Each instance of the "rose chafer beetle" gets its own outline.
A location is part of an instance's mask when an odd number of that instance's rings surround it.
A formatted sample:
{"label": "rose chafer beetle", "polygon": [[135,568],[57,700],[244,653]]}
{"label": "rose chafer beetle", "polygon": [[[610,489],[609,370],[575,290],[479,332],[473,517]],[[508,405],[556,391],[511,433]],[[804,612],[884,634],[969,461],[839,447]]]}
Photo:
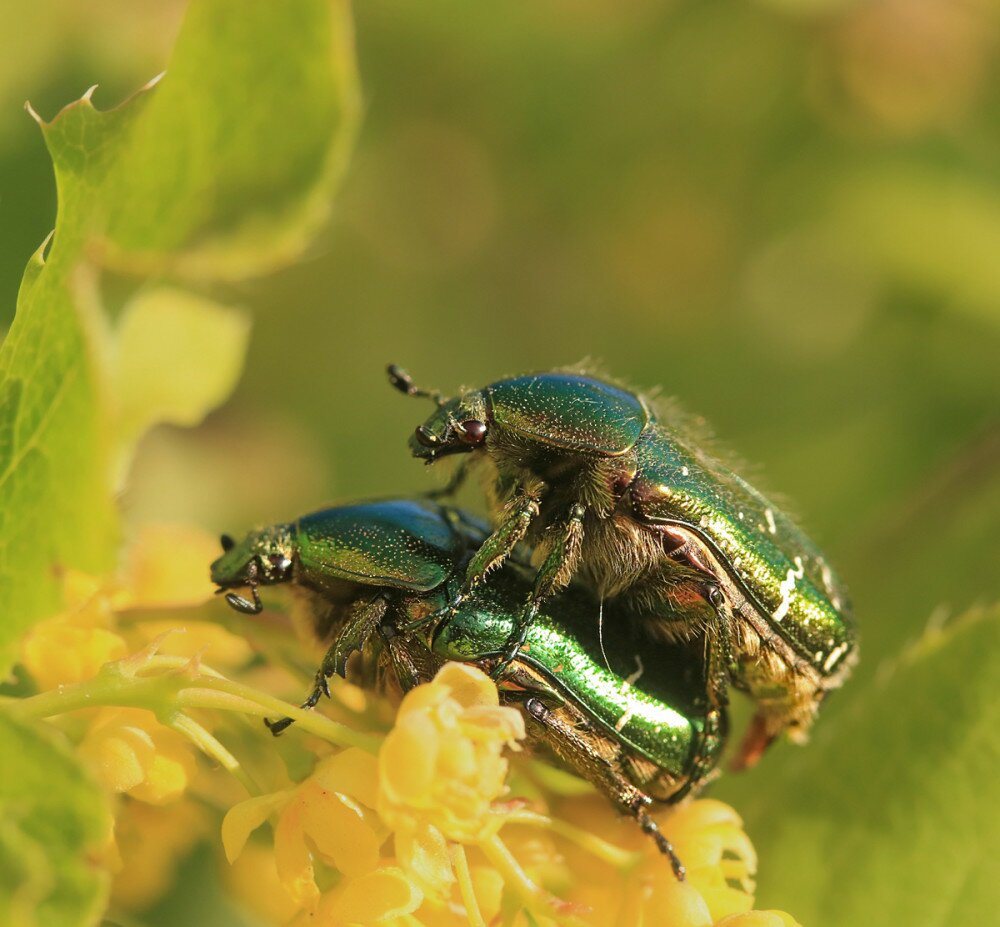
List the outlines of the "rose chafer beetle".
{"label": "rose chafer beetle", "polygon": [[[459,510],[427,502],[389,500],[332,508],[253,533],[238,544],[224,536],[222,556],[211,565],[211,578],[235,609],[253,614],[262,610],[258,586],[285,583],[306,601],[317,635],[333,641],[303,707],[314,707],[327,689],[327,679],[335,673],[344,675],[352,651],[374,652],[391,669],[403,690],[430,677],[443,660],[472,661],[488,671],[498,666],[530,587],[530,574],[515,556],[475,600],[461,604],[449,621],[434,626],[425,619],[445,607],[462,584],[467,561],[486,539],[488,529]],[[595,785],[652,836],[682,878],[684,868],[648,813],[650,801],[675,802],[699,789],[712,774],[724,745],[726,716],[708,705],[702,666],[679,646],[645,641],[635,646],[621,633],[605,647],[598,638],[599,604],[576,585],[539,612],[522,650],[497,678],[502,700],[524,711],[531,736]],[[292,723],[285,719],[268,724],[276,734]],[[249,588],[249,598],[231,590]]]}
{"label": "rose chafer beetle", "polygon": [[[470,561],[462,588],[445,611],[461,606],[522,539],[534,547],[537,570],[531,595],[505,654],[515,655],[542,602],[578,574],[601,600],[614,600],[620,612],[633,612],[653,635],[674,639],[705,637],[710,697],[717,708],[725,705],[728,681],[751,694],[758,709],[741,752],[741,764],[752,764],[779,732],[802,733],[808,728],[825,693],[841,685],[856,657],[855,634],[845,591],[821,553],[784,512],[708,451],[688,420],[668,404],[656,410],[644,396],[580,372],[550,372],[505,379],[450,399],[415,386],[403,369],[389,366],[390,382],[405,394],[431,398],[438,407],[409,440],[412,454],[428,463],[459,453],[483,468],[496,528]],[[463,464],[447,491],[455,489],[467,470]]]}

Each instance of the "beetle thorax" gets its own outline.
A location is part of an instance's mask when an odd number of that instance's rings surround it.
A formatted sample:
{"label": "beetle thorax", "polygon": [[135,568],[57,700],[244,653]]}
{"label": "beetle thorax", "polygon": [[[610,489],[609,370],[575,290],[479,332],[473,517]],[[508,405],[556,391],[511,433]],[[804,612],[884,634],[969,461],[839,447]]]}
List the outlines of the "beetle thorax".
{"label": "beetle thorax", "polygon": [[500,486],[513,491],[520,487],[540,486],[545,509],[551,511],[554,518],[559,518],[572,504],[581,503],[590,511],[606,518],[613,512],[632,472],[628,459],[584,454],[544,445],[500,428],[493,428],[487,443],[488,465]]}

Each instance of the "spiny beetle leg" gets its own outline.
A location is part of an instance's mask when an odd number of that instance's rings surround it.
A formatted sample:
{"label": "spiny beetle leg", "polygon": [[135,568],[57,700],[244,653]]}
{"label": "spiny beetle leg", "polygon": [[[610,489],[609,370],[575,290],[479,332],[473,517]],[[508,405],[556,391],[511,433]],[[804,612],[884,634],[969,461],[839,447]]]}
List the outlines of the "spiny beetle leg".
{"label": "spiny beetle leg", "polygon": [[647,809],[653,800],[626,779],[614,762],[598,754],[577,729],[560,717],[558,712],[550,710],[539,698],[529,697],[524,704],[526,710],[533,719],[547,729],[550,734],[563,748],[553,747],[560,756],[567,750],[571,752],[570,763],[575,766],[579,762],[587,771],[586,777],[616,803],[619,807],[636,821],[644,833],[652,837],[661,853],[668,858],[677,879],[684,882],[686,871],[672,845],[649,814]]}
{"label": "spiny beetle leg", "polygon": [[465,584],[460,596],[469,594],[488,574],[502,565],[525,535],[533,519],[538,516],[540,509],[538,494],[522,489],[512,501],[496,529],[483,543],[470,562],[466,570]]}
{"label": "spiny beetle leg", "polygon": [[383,626],[380,631],[380,635],[388,651],[391,664],[400,688],[403,693],[408,692],[421,682],[420,672],[404,642],[394,630]]}
{"label": "spiny beetle leg", "polygon": [[491,679],[498,680],[504,676],[525,642],[538,611],[537,605],[530,605],[520,617],[514,631],[508,640],[499,661],[490,673]]}
{"label": "spiny beetle leg", "polygon": [[435,621],[442,621],[452,618],[488,574],[502,565],[525,535],[532,521],[540,512],[538,495],[523,488],[511,503],[496,530],[482,544],[468,565],[463,587],[449,603],[438,611],[404,627],[402,631],[411,631]]}
{"label": "spiny beetle leg", "polygon": [[582,504],[574,503],[570,509],[569,515],[560,538],[552,547],[536,574],[534,588],[525,610],[519,618],[502,654],[501,661],[490,674],[496,680],[514,659],[525,642],[543,601],[567,584],[578,564],[583,536],[583,519],[586,509]]}
{"label": "spiny beetle leg", "polygon": [[[345,678],[347,662],[354,651],[361,651],[369,639],[384,619],[387,608],[386,600],[380,595],[353,608],[344,628],[337,636],[324,658],[320,672],[327,678],[335,674]],[[324,692],[329,696],[329,689]]]}
{"label": "spiny beetle leg", "polygon": [[719,586],[711,582],[706,588],[706,595],[715,612],[714,627],[708,629],[706,644],[707,653],[706,668],[709,698],[712,709],[723,710],[728,706],[728,688],[732,659],[732,625],[730,608]]}
{"label": "spiny beetle leg", "polygon": [[[333,649],[332,647],[314,678],[314,686],[305,700],[299,707],[305,710],[311,710],[316,706],[324,695],[328,698],[331,696],[328,680],[332,674],[328,669],[328,662]],[[286,717],[274,722],[264,718],[264,724],[274,736],[278,736],[294,723],[294,718]]]}
{"label": "spiny beetle leg", "polygon": [[643,795],[631,802],[628,809],[639,825],[643,832],[653,839],[661,853],[667,857],[678,881],[684,881],[686,877],[686,869],[674,850],[673,846],[649,814],[648,810],[649,798]]}
{"label": "spiny beetle leg", "polygon": [[267,718],[263,719],[263,723],[271,733],[275,737],[279,736],[290,726],[294,723],[294,718],[286,717],[273,722]]}

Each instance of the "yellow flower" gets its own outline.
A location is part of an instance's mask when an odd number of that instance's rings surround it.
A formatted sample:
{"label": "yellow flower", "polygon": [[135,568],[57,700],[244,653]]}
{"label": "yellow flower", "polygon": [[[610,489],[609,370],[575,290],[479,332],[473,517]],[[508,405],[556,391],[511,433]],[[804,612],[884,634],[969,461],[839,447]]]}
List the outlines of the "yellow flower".
{"label": "yellow flower", "polygon": [[135,622],[130,628],[129,638],[137,649],[158,640],[157,652],[163,656],[201,657],[217,669],[227,670],[244,666],[252,658],[253,652],[247,641],[213,622],[197,620],[158,619]]}
{"label": "yellow flower", "polygon": [[503,750],[525,737],[524,722],[517,710],[500,707],[496,687],[481,671],[467,665],[454,663],[446,665],[430,684],[417,687],[402,700],[394,727],[380,751],[378,769],[379,793],[377,809],[395,831],[416,822],[434,825],[447,839],[473,843],[498,824],[491,817],[491,804],[505,792],[508,763]]}
{"label": "yellow flower", "polygon": [[421,893],[399,868],[389,866],[344,881],[333,890],[324,895],[314,912],[302,912],[289,927],[373,927],[377,925],[395,926],[398,919],[411,914],[419,908],[423,900]]}
{"label": "yellow flower", "polygon": [[724,918],[717,923],[716,927],[802,927],[799,923],[789,915],[780,911],[768,910],[770,911],[754,911],[743,914],[734,915]]}
{"label": "yellow flower", "polygon": [[255,919],[268,924],[284,925],[297,913],[299,907],[284,890],[279,879],[273,851],[261,842],[254,842],[247,845],[224,873],[225,884],[230,895],[253,914]]}
{"label": "yellow flower", "polygon": [[660,821],[688,869],[688,880],[704,898],[714,920],[733,914],[746,912],[752,907],[757,859],[753,846],[743,829],[743,822],[733,808],[716,800],[704,799],[684,805]]}
{"label": "yellow flower", "polygon": [[112,885],[112,897],[115,904],[129,911],[143,910],[160,897],[172,884],[177,864],[207,832],[210,819],[204,808],[191,801],[177,802],[165,807],[154,806],[144,802],[125,800],[116,816],[115,839],[120,859]]}
{"label": "yellow flower", "polygon": [[98,713],[80,746],[80,753],[91,766],[97,776],[110,791],[128,794],[137,799],[153,804],[164,804],[174,800],[183,793],[196,770],[195,758],[187,741],[177,733],[161,725],[151,711],[132,708],[105,708]]}
{"label": "yellow flower", "polygon": [[278,878],[290,898],[310,911],[316,911],[320,898],[313,862],[314,857],[347,876],[366,874],[380,865],[380,847],[389,833],[372,809],[375,803],[376,758],[358,749],[352,748],[320,761],[313,773],[294,789],[250,799],[230,809],[223,823],[223,840],[230,863],[243,852],[249,834],[280,809],[275,832],[275,861]]}
{"label": "yellow flower", "polygon": [[26,635],[21,644],[21,661],[34,679],[40,690],[47,690],[63,684],[73,684],[93,677],[104,663],[119,659],[127,653],[127,646],[123,638],[112,630],[115,610],[124,599],[119,590],[106,586],[88,575],[68,570],[62,577],[65,608],[61,614],[39,623]]}
{"label": "yellow flower", "polygon": [[104,664],[125,657],[127,646],[123,638],[110,630],[98,627],[78,627],[61,619],[51,619],[38,624],[22,642],[21,661],[34,679],[40,690],[52,689],[60,685],[77,683],[93,677]]}
{"label": "yellow flower", "polygon": [[[68,569],[62,578],[64,606],[62,613],[39,623],[21,641],[21,661],[42,691],[92,678],[104,664],[121,658],[130,650],[118,629],[119,615],[126,610],[198,605],[214,594],[204,566],[214,554],[217,543],[197,529],[150,525],[140,530],[126,554],[126,564],[119,579],[101,579]],[[233,636],[213,625],[203,632],[215,646],[213,656],[220,652],[244,660],[249,652],[244,642],[240,650]],[[189,650],[193,653],[203,638],[192,634]],[[139,640],[143,644],[156,635],[151,631]],[[164,623],[160,630],[178,626],[181,622]]]}
{"label": "yellow flower", "polygon": [[454,662],[443,667],[432,682],[407,693],[399,708],[395,726],[387,737],[379,756],[379,790],[377,807],[381,817],[395,833],[396,854],[401,863],[425,890],[441,896],[454,879],[447,840],[471,844],[487,838],[501,826],[504,817],[493,813],[493,803],[505,792],[508,763],[503,751],[525,737],[523,717],[515,709],[500,707],[496,686],[479,669]]}
{"label": "yellow flower", "polygon": [[533,798],[499,801],[506,793],[509,765],[505,752],[525,735],[521,713],[501,706],[495,684],[474,666],[450,663],[430,682],[406,695],[376,757],[356,747],[320,759],[311,774],[295,787],[246,800],[229,811],[223,825],[223,840],[230,862],[241,857],[251,832],[270,818],[276,821],[272,873],[298,911],[289,927],[343,927],[378,924],[393,927],[480,927],[501,919],[517,927],[564,925],[583,927],[799,927],[781,912],[752,912],[756,855],[735,811],[719,801],[703,800],[660,810],[655,816],[688,868],[688,880],[679,883],[653,842],[593,790],[549,787],[551,776],[537,775],[538,762],[519,764],[518,779]]}

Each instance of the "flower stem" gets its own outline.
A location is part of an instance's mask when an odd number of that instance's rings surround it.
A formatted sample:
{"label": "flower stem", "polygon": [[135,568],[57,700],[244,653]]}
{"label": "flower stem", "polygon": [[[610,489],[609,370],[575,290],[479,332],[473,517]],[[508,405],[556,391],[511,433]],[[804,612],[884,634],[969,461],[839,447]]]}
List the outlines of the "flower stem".
{"label": "flower stem", "polygon": [[465,909],[468,922],[471,927],[487,927],[474,892],[470,869],[464,847],[460,844],[452,844],[452,850],[454,867],[459,889]]}
{"label": "flower stem", "polygon": [[185,714],[179,713],[171,720],[169,726],[188,738],[204,753],[217,762],[240,782],[251,796],[260,795],[260,789],[234,756],[209,731]]}
{"label": "flower stem", "polygon": [[509,812],[506,817],[507,823],[514,824],[534,825],[546,828],[570,841],[610,865],[624,872],[634,867],[644,857],[641,852],[628,851],[567,822],[525,809]]}
{"label": "flower stem", "polygon": [[519,897],[525,908],[539,913],[569,927],[585,927],[584,923],[576,916],[569,913],[569,909],[575,907],[552,896],[534,884],[497,834],[477,844],[489,861],[501,875],[506,886]]}
{"label": "flower stem", "polygon": [[301,728],[337,746],[354,746],[374,754],[379,750],[383,738],[355,731],[320,714],[302,709],[253,688],[226,678],[210,668],[188,658],[161,656],[145,652],[106,665],[91,679],[74,685],[64,686],[7,704],[9,711],[21,720],[32,721],[82,709],[100,706],[138,707],[152,711],[165,723],[170,724],[173,715],[194,707],[228,710],[256,716],[292,717]]}
{"label": "flower stem", "polygon": [[199,680],[199,686],[189,687],[178,694],[178,701],[188,707],[201,707],[235,711],[260,717],[291,717],[300,728],[338,746],[354,746],[376,755],[383,741],[382,737],[362,733],[334,721],[319,713],[301,708],[247,686],[228,679],[211,679]]}

